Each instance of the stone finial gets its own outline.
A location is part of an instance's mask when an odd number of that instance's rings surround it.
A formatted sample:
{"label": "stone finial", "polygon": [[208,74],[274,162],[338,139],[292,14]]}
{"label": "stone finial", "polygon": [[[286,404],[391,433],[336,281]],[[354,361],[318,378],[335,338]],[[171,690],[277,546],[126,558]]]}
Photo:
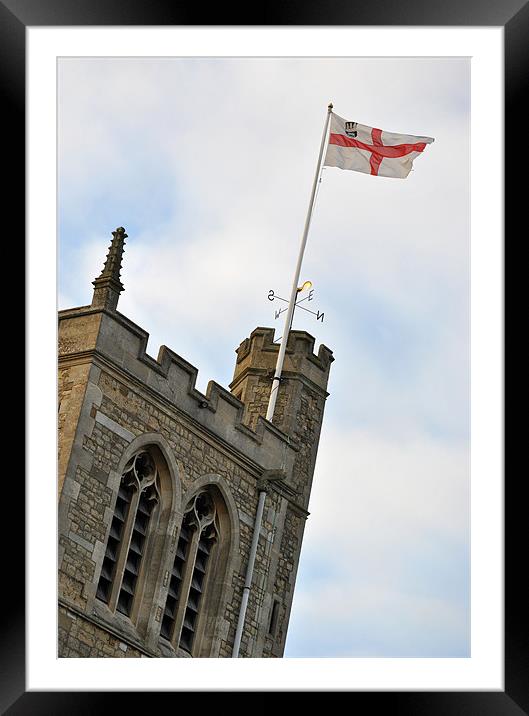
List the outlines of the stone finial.
{"label": "stone finial", "polygon": [[111,277],[118,281],[120,277],[122,255],[124,251],[124,239],[128,237],[123,227],[119,227],[114,231],[112,233],[113,237],[100,278],[106,276]]}
{"label": "stone finial", "polygon": [[127,236],[123,227],[119,227],[112,232],[113,238],[109,248],[103,269],[99,277],[93,281],[94,291],[92,303],[92,307],[97,308],[106,308],[112,310],[116,309],[120,293],[125,289],[120,279],[122,256],[124,249],[125,239]]}

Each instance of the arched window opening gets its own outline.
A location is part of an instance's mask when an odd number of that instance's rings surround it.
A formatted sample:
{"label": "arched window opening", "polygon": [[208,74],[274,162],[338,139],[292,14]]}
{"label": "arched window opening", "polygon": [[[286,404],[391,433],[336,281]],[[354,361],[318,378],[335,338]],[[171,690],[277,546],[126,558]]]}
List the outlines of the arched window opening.
{"label": "arched window opening", "polygon": [[185,509],[170,580],[168,593],[161,628],[161,635],[176,645],[191,653],[210,562],[212,553],[219,536],[219,524],[215,503],[208,491],[198,492]]}
{"label": "arched window opening", "polygon": [[144,558],[151,520],[160,500],[160,491],[158,471],[155,462],[149,452],[142,450],[132,457],[125,467],[120,484],[96,595],[99,599],[126,616],[130,616],[137,587],[138,579]]}
{"label": "arched window opening", "polygon": [[189,551],[192,535],[192,528],[186,516],[182,524],[169,584],[169,588],[162,622],[161,631],[162,636],[170,640],[175,625],[178,603],[185,566]]}

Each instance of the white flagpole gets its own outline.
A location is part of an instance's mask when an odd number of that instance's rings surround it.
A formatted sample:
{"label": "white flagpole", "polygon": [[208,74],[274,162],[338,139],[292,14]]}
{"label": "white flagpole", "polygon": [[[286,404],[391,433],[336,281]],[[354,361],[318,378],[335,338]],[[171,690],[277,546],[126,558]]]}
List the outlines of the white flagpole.
{"label": "white flagpole", "polygon": [[[266,420],[272,420],[277,397],[277,393],[283,366],[287,343],[296,301],[301,266],[311,220],[318,181],[321,170],[321,164],[327,136],[327,131],[333,106],[330,102],[328,108],[312,190],[297,264],[293,281],[290,303],[286,316],[284,329],[282,337],[266,416]],[[266,496],[266,487],[263,482],[263,487],[259,491],[259,497],[250,552],[234,641],[232,653],[232,658],[239,658],[240,647],[253,575],[253,572]]]}
{"label": "white flagpole", "polygon": [[313,185],[298,258],[293,281],[291,295],[289,304],[285,319],[283,334],[281,340],[266,416],[267,420],[272,421],[274,413],[287,344],[297,297],[300,272],[311,220],[318,181],[320,175],[322,158],[326,143],[328,126],[333,107],[333,103],[329,103],[328,108]]}

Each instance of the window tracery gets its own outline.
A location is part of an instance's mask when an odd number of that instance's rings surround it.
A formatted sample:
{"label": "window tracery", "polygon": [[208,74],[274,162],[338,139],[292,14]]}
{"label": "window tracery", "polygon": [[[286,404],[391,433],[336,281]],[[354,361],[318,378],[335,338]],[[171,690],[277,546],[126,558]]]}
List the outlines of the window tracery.
{"label": "window tracery", "polygon": [[185,509],[170,580],[169,587],[161,628],[161,635],[176,645],[191,653],[200,609],[206,585],[206,579],[212,553],[219,536],[219,524],[215,502],[206,489],[194,496]]}
{"label": "window tracery", "polygon": [[134,455],[127,464],[123,473],[120,484],[96,595],[99,599],[126,616],[131,615],[135,595],[147,545],[151,521],[160,500],[160,492],[158,472],[155,461],[147,451],[143,450]]}

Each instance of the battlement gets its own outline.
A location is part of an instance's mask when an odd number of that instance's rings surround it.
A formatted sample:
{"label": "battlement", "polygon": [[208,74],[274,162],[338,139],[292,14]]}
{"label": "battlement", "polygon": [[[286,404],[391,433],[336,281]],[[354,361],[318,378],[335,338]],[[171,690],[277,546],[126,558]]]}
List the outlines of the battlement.
{"label": "battlement", "polygon": [[[59,312],[59,365],[75,364],[91,355],[96,366],[113,368],[125,373],[128,379],[135,378],[140,385],[198,424],[221,441],[256,463],[264,470],[281,468],[288,474],[292,467],[296,451],[283,431],[263,418],[259,419],[253,429],[243,422],[244,404],[230,392],[214,381],[209,381],[205,395],[196,388],[198,369],[165,345],[161,345],[157,359],[152,358],[146,351],[149,334],[119,312],[86,306]],[[260,331],[273,338],[273,329],[256,329],[250,337],[250,347]],[[314,361],[319,362],[319,357],[311,356]]]}
{"label": "battlement", "polygon": [[[322,391],[326,391],[329,375],[330,366],[334,359],[332,351],[321,343],[317,354],[314,353],[315,338],[305,331],[292,330],[289,334],[283,369],[283,376],[298,374]],[[237,358],[233,381],[229,386],[233,393],[250,369],[254,375],[259,374],[266,377],[271,377],[274,372],[280,345],[274,342],[274,328],[258,327],[240,345],[236,352]]]}

